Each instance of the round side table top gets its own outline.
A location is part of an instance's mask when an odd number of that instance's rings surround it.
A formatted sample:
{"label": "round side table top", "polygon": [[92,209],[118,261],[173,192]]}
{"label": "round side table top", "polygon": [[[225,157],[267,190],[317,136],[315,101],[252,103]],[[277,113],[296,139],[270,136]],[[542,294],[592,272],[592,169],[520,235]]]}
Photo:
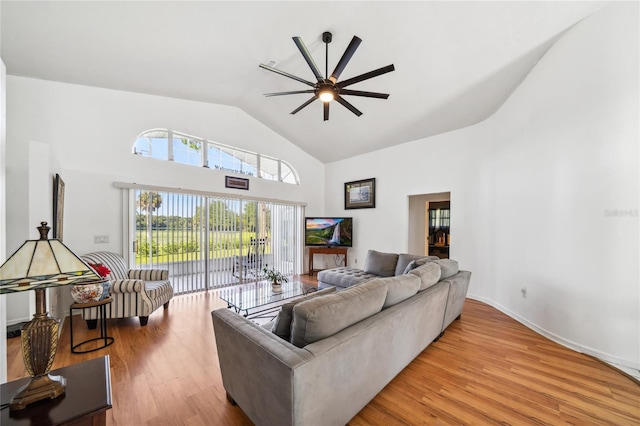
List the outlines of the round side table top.
{"label": "round side table top", "polygon": [[86,303],[74,303],[69,306],[72,308],[87,308],[99,306],[107,304],[112,302],[113,298],[110,296],[106,298],[105,299],[94,302]]}

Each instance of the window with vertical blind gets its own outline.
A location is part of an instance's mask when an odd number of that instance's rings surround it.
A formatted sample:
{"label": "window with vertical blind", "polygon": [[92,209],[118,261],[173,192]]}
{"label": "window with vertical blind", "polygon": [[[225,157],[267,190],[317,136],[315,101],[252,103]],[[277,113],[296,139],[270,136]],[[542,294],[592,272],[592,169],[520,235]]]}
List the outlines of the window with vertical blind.
{"label": "window with vertical blind", "polygon": [[262,270],[266,264],[290,276],[302,272],[304,206],[260,199],[238,198],[216,194],[176,192],[164,189],[143,188],[122,184],[129,192],[128,214],[132,222],[130,234],[132,253],[132,263],[138,268],[157,268],[168,269],[175,293],[181,294],[217,288],[261,279]]}
{"label": "window with vertical blind", "polygon": [[291,165],[280,159],[256,153],[167,129],[151,129],[140,134],[136,139],[133,146],[133,154],[163,160],[233,172],[255,177],[299,185],[299,179],[297,173]]}

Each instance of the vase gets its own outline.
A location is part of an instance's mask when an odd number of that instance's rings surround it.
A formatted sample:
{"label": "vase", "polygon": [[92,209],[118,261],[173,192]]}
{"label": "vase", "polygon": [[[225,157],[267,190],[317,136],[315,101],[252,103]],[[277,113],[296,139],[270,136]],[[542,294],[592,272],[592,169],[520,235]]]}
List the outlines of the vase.
{"label": "vase", "polygon": [[272,293],[282,293],[282,285],[280,284],[272,283]]}
{"label": "vase", "polygon": [[104,299],[109,296],[110,283],[109,280],[97,281],[77,284],[71,287],[71,295],[75,303],[83,304],[97,302]]}

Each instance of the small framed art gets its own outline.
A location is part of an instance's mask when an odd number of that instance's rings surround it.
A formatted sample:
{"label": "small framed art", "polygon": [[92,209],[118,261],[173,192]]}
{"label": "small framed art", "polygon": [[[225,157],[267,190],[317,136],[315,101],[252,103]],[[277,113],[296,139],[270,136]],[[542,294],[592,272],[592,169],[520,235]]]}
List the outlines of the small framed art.
{"label": "small framed art", "polygon": [[53,237],[62,241],[63,237],[64,208],[65,184],[59,174],[56,174],[54,179],[53,198]]}
{"label": "small framed art", "polygon": [[249,179],[230,176],[225,176],[225,187],[228,188],[240,189],[245,190],[249,190]]}
{"label": "small framed art", "polygon": [[375,178],[370,178],[370,179],[348,182],[344,184],[344,193],[345,201],[344,199],[345,209],[375,208]]}

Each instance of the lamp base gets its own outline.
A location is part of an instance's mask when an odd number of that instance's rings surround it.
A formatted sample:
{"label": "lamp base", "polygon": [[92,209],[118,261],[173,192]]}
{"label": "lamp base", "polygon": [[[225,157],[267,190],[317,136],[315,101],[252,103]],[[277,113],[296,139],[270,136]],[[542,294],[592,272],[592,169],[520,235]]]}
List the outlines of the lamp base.
{"label": "lamp base", "polygon": [[10,411],[22,410],[29,404],[45,399],[54,399],[64,394],[66,386],[66,378],[62,376],[53,376],[48,374],[43,376],[32,378],[28,384],[20,388],[17,394],[14,395],[10,402]]}
{"label": "lamp base", "polygon": [[66,378],[48,374],[55,358],[58,342],[59,320],[50,317],[46,311],[46,294],[44,288],[37,288],[35,292],[36,298],[36,312],[32,320],[24,325],[21,331],[22,354],[25,367],[31,378],[28,384],[20,388],[10,401],[10,411],[21,410],[30,404],[45,399],[53,399],[65,393]]}

